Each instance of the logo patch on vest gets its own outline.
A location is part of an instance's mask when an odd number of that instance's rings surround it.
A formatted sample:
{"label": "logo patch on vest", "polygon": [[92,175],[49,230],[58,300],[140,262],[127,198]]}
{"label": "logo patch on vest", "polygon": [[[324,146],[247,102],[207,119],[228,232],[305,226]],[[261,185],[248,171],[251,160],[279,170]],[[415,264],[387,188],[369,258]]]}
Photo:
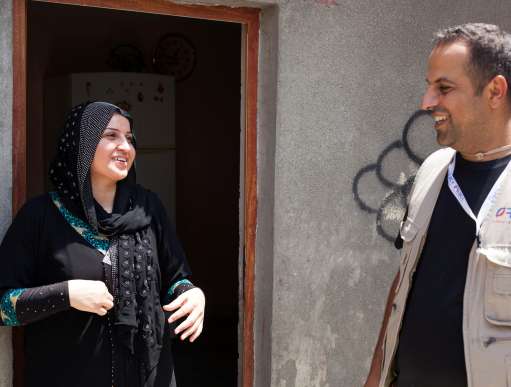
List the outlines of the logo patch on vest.
{"label": "logo patch on vest", "polygon": [[499,223],[511,223],[511,208],[507,207],[500,207],[502,208],[498,208],[495,214],[496,222]]}

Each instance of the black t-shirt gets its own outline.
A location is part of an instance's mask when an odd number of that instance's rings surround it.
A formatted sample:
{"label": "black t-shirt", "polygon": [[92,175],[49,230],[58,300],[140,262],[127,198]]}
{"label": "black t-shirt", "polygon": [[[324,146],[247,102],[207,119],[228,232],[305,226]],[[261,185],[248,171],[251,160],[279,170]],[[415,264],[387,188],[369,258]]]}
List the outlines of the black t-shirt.
{"label": "black t-shirt", "polygon": [[[396,370],[398,375],[395,387],[467,387],[462,329],[463,299],[469,254],[475,240],[475,222],[463,209],[449,189],[446,177],[442,187],[433,212],[421,258],[417,266],[404,315],[396,357]],[[473,212],[477,214],[490,190],[505,167],[511,156],[496,160],[484,162],[471,162],[463,159],[457,154],[454,175]]]}

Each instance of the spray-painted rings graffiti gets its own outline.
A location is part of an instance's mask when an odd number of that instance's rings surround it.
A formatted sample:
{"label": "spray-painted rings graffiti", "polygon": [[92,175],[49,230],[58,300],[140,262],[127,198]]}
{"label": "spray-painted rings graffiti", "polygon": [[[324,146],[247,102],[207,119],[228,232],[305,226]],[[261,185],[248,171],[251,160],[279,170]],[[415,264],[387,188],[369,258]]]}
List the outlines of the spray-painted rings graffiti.
{"label": "spray-painted rings graffiti", "polygon": [[[403,128],[401,140],[394,141],[383,150],[378,157],[376,162],[363,167],[357,173],[354,178],[352,187],[354,198],[360,208],[364,211],[371,214],[376,214],[376,225],[378,234],[390,242],[394,242],[395,236],[391,234],[384,228],[384,219],[392,207],[400,207],[404,213],[407,196],[412,186],[414,179],[414,175],[408,177],[405,181],[399,182],[392,181],[385,176],[383,172],[384,159],[394,150],[403,150],[409,159],[418,166],[425,160],[415,152],[410,145],[409,137],[410,131],[415,121],[419,118],[430,114],[430,111],[420,110],[416,110],[408,120]],[[370,173],[374,173],[381,184],[386,188],[392,191],[383,198],[378,207],[372,206],[362,199],[360,192],[360,183],[363,177]]]}

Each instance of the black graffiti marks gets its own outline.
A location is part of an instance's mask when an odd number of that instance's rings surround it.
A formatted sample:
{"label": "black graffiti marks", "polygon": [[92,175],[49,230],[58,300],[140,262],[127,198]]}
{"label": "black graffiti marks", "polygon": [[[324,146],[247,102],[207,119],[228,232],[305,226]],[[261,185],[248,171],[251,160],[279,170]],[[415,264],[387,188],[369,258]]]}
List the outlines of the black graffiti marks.
{"label": "black graffiti marks", "polygon": [[[413,141],[411,134],[414,127],[417,122],[421,117],[428,116],[430,112],[423,110],[418,110],[413,113],[404,126],[401,139],[393,142],[386,147],[379,155],[376,162],[365,166],[358,171],[353,180],[352,188],[354,199],[360,208],[365,212],[376,215],[376,226],[378,234],[385,239],[390,242],[394,241],[399,223],[403,216],[406,205],[407,196],[413,184],[415,173],[411,173],[406,177],[402,172],[400,178],[389,178],[385,173],[385,160],[392,153],[398,151],[403,151],[407,158],[415,167],[415,171],[425,158],[414,150],[411,144]],[[387,191],[383,198],[378,202],[372,203],[367,197],[364,199],[364,191],[363,180],[376,176],[378,184]],[[424,154],[423,144],[414,144],[421,149]],[[374,196],[374,192],[369,192],[369,196]]]}

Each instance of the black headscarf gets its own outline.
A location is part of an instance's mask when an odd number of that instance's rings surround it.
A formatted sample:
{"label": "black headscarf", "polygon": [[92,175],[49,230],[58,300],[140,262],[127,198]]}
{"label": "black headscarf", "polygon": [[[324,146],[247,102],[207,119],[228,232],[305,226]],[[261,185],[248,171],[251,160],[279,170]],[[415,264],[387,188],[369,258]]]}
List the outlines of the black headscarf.
{"label": "black headscarf", "polygon": [[[164,317],[159,300],[159,291],[156,287],[156,274],[159,270],[149,239],[148,228],[151,222],[147,191],[135,184],[135,169],[133,164],[126,178],[118,182],[112,213],[108,213],[93,199],[90,170],[99,141],[110,120],[115,113],[120,114],[132,121],[128,113],[116,106],[106,102],[93,102],[79,105],[73,108],[67,118],[63,132],[58,142],[56,156],[50,166],[50,177],[65,207],[87,222],[93,229],[110,238],[110,247],[107,253],[111,264],[105,263],[105,280],[114,296],[114,305],[113,312],[109,312],[109,321],[116,326],[115,332],[127,355],[135,357],[140,368],[139,380],[126,379],[127,386],[137,386],[151,387],[154,383],[154,376],[161,351],[164,325]],[[133,360],[129,359],[126,364],[132,364]]]}

